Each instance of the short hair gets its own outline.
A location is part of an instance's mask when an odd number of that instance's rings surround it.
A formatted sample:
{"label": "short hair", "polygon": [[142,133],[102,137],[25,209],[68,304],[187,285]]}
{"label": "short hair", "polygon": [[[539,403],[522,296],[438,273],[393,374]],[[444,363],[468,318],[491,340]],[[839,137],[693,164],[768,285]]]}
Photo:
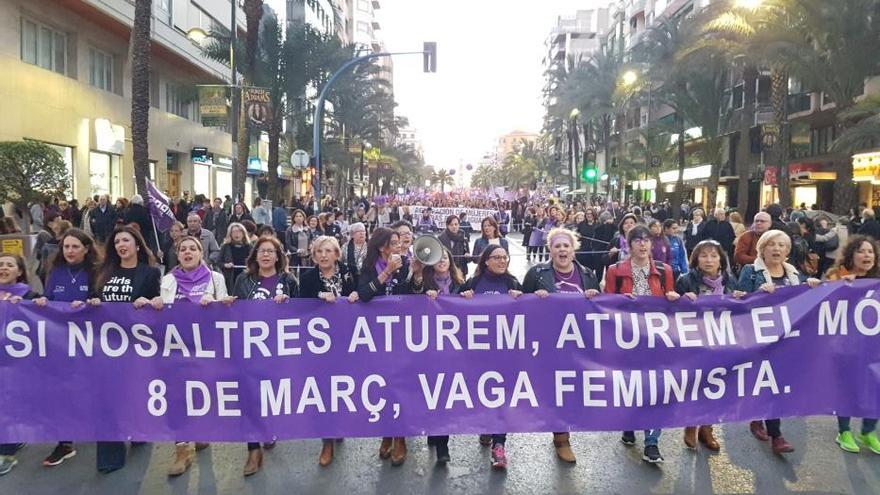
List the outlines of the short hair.
{"label": "short hair", "polygon": [[689,268],[692,270],[697,270],[699,265],[699,256],[702,251],[709,249],[715,249],[719,255],[720,259],[720,267],[723,274],[729,271],[729,260],[726,252],[717,241],[709,239],[710,240],[703,240],[696,245],[691,253],[689,260]]}
{"label": "short hair", "polygon": [[627,244],[631,244],[632,239],[636,237],[646,237],[650,238],[650,232],[648,228],[642,225],[636,225],[628,233],[626,238]]}
{"label": "short hair", "polygon": [[459,219],[459,217],[453,214],[447,216],[445,221],[445,225],[448,226],[453,220],[458,221]]}
{"label": "short hair", "polygon": [[481,220],[480,227],[481,232],[484,224],[488,222],[495,230],[495,236],[499,238],[501,237],[500,229],[497,220],[491,216],[487,216]]}
{"label": "short hair", "polygon": [[729,214],[729,219],[731,222],[738,223],[743,223],[743,219],[740,213],[735,211]]}
{"label": "short hair", "polygon": [[407,227],[410,231],[414,230],[413,226],[409,221],[403,220],[398,220],[391,224],[390,227],[391,229],[396,231],[398,228],[403,227]]}
{"label": "short hair", "polygon": [[130,203],[133,204],[143,205],[144,201],[142,196],[139,194],[134,194],[130,199]]}
{"label": "short hair", "polygon": [[310,248],[310,252],[313,259],[318,248],[326,244],[330,244],[333,249],[336,253],[338,257],[341,257],[341,249],[337,239],[335,237],[323,235],[318,237],[313,240]]}
{"label": "short hair", "polygon": [[225,237],[223,243],[225,244],[233,242],[232,239],[232,235],[233,231],[237,229],[241,231],[243,238],[242,240],[246,243],[248,242],[248,233],[245,227],[241,223],[237,222],[233,222],[228,225]]}
{"label": "short hair", "polygon": [[639,223],[639,219],[634,213],[628,213],[623,216],[618,224],[618,233],[623,234],[623,226],[627,219],[632,219],[637,226]]}
{"label": "short hair", "polygon": [[670,218],[671,219],[667,219],[663,222],[663,226],[664,230],[671,228],[674,225],[678,224],[678,221],[674,219]]}
{"label": "short hair", "polygon": [[871,219],[875,218],[875,214],[874,210],[870,208],[867,208],[862,211],[862,217],[866,219]]}
{"label": "short hair", "polygon": [[578,238],[576,233],[568,229],[560,227],[558,227],[550,230],[546,237],[546,244],[548,248],[551,247],[554,238],[561,235],[568,237],[573,247],[576,247],[578,243]]}
{"label": "short hair", "polygon": [[756,244],[757,257],[763,261],[763,251],[767,244],[776,239],[781,239],[786,246],[787,246],[790,253],[791,247],[791,240],[788,234],[780,230],[772,229],[763,233]]}
{"label": "short hair", "polygon": [[357,231],[362,231],[366,232],[366,226],[361,222],[356,222],[349,225],[349,233],[353,233]]}
{"label": "short hair", "polygon": [[180,247],[182,243],[186,241],[190,241],[194,242],[197,246],[200,252],[204,252],[202,244],[200,240],[196,237],[187,235],[182,237],[176,242],[175,247],[175,252],[178,252]]}

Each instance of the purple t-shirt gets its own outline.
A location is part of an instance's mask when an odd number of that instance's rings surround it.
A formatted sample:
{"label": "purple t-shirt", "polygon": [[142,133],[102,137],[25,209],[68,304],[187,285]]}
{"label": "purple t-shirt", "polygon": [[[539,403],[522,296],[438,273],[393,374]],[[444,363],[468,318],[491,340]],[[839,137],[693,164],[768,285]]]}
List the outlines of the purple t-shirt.
{"label": "purple t-shirt", "polygon": [[507,294],[509,290],[509,287],[505,277],[494,275],[487,273],[479,277],[474,286],[474,294]]}
{"label": "purple t-shirt", "polygon": [[252,299],[257,300],[273,299],[276,294],[276,286],[278,285],[279,277],[276,273],[276,275],[261,278],[259,287],[254,293]]}
{"label": "purple t-shirt", "polygon": [[554,269],[553,271],[554,275],[554,284],[558,292],[575,293],[583,293],[582,281],[580,275],[576,269],[573,269],[570,273],[565,275],[561,274]]}

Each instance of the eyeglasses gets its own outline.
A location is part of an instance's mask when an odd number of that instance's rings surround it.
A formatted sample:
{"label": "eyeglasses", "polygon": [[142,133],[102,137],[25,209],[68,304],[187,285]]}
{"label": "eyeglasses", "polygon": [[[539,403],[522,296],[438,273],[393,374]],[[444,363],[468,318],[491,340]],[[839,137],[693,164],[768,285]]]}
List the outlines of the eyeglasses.
{"label": "eyeglasses", "polygon": [[638,238],[633,238],[630,242],[633,244],[639,243],[640,244],[644,244],[649,243],[652,241],[647,237],[636,237]]}
{"label": "eyeglasses", "polygon": [[258,255],[269,254],[276,254],[276,251],[273,247],[273,249],[258,249],[257,252]]}
{"label": "eyeglasses", "polygon": [[489,260],[496,261],[503,261],[505,262],[509,261],[509,257],[505,255],[493,255],[488,257]]}

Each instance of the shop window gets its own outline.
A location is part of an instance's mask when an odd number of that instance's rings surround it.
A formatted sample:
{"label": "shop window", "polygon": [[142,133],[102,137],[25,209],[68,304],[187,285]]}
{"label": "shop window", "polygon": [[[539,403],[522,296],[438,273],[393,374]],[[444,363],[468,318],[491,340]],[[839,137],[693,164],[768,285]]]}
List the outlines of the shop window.
{"label": "shop window", "polygon": [[100,195],[107,194],[112,198],[119,197],[122,193],[120,176],[121,164],[121,159],[119,155],[115,155],[97,152],[90,152],[89,157],[90,187],[90,195]]}
{"label": "shop window", "polygon": [[767,105],[771,104],[771,80],[770,76],[765,76],[763,75],[758,77],[756,84],[756,100],[758,105]]}

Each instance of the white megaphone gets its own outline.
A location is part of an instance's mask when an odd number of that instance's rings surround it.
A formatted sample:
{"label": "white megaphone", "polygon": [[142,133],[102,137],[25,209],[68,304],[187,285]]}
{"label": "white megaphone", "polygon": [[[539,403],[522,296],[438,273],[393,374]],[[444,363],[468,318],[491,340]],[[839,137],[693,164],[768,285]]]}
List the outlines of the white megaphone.
{"label": "white megaphone", "polygon": [[425,266],[432,266],[436,264],[441,260],[443,252],[443,246],[435,236],[431,235],[424,235],[419,237],[414,241],[413,250],[415,258]]}

